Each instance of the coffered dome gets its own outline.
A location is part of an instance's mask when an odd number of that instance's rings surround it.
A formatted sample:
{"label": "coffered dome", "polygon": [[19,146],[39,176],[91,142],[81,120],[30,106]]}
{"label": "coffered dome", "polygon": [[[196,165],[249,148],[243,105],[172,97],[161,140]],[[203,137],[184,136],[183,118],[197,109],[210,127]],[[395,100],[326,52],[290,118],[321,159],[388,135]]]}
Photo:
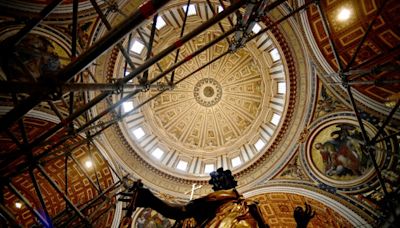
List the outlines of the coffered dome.
{"label": "coffered dome", "polygon": [[[270,34],[265,33],[252,41],[248,42],[246,46],[230,53],[207,65],[230,49],[228,40],[223,40],[179,67],[173,72],[176,85],[172,90],[168,90],[157,96],[160,91],[152,89],[144,93],[140,93],[131,103],[134,107],[154,97],[149,103],[140,108],[138,112],[128,117],[121,126],[128,134],[131,143],[144,159],[161,169],[186,175],[207,176],[209,172],[221,166],[234,170],[246,167],[268,147],[271,138],[280,125],[280,119],[285,113],[286,76],[284,70],[284,61],[280,59],[279,48]],[[173,44],[179,37],[184,17],[184,5],[176,4],[170,6],[159,14],[158,21],[164,23],[157,30],[153,48],[155,54]],[[195,51],[223,34],[222,26],[225,31],[233,27],[226,18],[218,25],[212,27],[183,45],[179,50],[178,61],[182,61]],[[205,22],[211,15],[204,14],[209,8],[206,3],[195,3],[192,15],[188,16],[185,26],[185,34]],[[174,64],[176,53],[172,53],[149,69],[149,80],[152,80]],[[146,45],[146,32],[151,30],[151,23],[142,27],[142,32],[134,32],[131,39],[131,45]],[[131,50],[131,55],[136,63],[145,61],[147,54],[146,49]],[[121,57],[114,70],[123,75],[124,67]],[[258,22],[253,28],[253,35],[265,26]],[[159,83],[164,85],[169,83],[164,77]],[[206,65],[208,66],[192,74],[192,72]],[[218,10],[218,5],[214,4],[214,10]]]}

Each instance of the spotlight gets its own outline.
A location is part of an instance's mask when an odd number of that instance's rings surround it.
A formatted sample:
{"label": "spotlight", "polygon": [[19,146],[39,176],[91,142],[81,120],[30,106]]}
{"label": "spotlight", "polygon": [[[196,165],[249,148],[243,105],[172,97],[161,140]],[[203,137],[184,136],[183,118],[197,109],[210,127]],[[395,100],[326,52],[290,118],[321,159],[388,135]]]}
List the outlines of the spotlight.
{"label": "spotlight", "polygon": [[18,202],[16,202],[15,205],[16,208],[20,209],[22,207],[22,203]]}
{"label": "spotlight", "polygon": [[349,19],[351,14],[351,11],[349,9],[345,8],[344,8],[342,9],[341,9],[337,17],[338,20],[341,21],[345,21]]}
{"label": "spotlight", "polygon": [[86,169],[87,168],[91,168],[93,165],[92,161],[88,160],[85,162]]}

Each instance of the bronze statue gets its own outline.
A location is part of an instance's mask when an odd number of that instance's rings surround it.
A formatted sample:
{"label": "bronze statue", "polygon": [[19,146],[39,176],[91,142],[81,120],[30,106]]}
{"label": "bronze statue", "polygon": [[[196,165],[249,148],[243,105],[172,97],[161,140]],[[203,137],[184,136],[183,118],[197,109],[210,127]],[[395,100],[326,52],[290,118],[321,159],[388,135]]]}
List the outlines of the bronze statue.
{"label": "bronze statue", "polygon": [[[192,200],[187,205],[171,205],[161,200],[152,194],[150,190],[143,188],[141,183],[137,182],[130,188],[131,192],[122,194],[130,197],[130,201],[124,200],[128,202],[127,212],[121,224],[121,227],[130,226],[131,222],[131,216],[136,207],[150,207],[168,218],[176,220],[174,227],[190,228],[205,227],[225,228],[242,227],[262,228],[269,227],[264,221],[260,211],[258,207],[258,203],[249,199],[245,199],[236,190],[237,183],[232,175],[230,170],[224,170],[220,168],[210,174],[211,178],[209,183],[213,185],[214,192],[200,198]],[[297,207],[294,212],[294,217],[297,223],[297,228],[305,228],[310,220],[315,214],[307,203],[304,211],[302,207]]]}

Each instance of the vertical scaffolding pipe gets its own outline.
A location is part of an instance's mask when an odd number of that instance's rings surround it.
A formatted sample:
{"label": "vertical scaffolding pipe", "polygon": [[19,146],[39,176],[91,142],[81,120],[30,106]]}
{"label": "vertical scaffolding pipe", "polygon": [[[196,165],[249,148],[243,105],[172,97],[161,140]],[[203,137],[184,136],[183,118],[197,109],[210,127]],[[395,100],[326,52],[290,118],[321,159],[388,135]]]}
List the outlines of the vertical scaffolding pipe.
{"label": "vertical scaffolding pipe", "polygon": [[42,191],[41,193],[40,187],[38,183],[34,174],[34,170],[32,167],[29,171],[30,177],[31,175],[32,182],[34,186],[35,190],[40,202],[42,208],[44,212],[46,217],[49,224],[49,227],[53,227],[53,225],[47,209],[46,206],[45,202],[43,198]]}
{"label": "vertical scaffolding pipe", "polygon": [[[108,31],[112,30],[112,26],[111,25],[97,3],[96,0],[90,0],[91,3],[96,12],[99,16],[102,22],[106,27]],[[131,68],[135,68],[134,64],[130,58],[130,57],[128,53],[124,48],[122,44],[123,43],[117,43],[117,47],[118,47],[122,54],[125,58],[126,62]],[[128,42],[128,46],[130,43],[131,42]],[[130,41],[130,38],[129,39]]]}
{"label": "vertical scaffolding pipe", "polygon": [[[156,26],[159,15],[157,13],[153,18],[153,22],[151,30],[150,38],[147,47],[147,51],[146,60],[147,60],[151,57],[155,34],[156,32]],[[143,74],[143,76],[141,80],[140,81],[142,84],[147,83],[148,79],[148,69],[146,69]],[[145,42],[145,41],[142,37],[143,42]],[[139,34],[141,34],[140,31]],[[122,96],[122,93],[121,94]]]}
{"label": "vertical scaffolding pipe", "polygon": [[[191,0],[188,0],[186,7],[184,18],[179,38],[181,38],[183,36],[186,24],[188,14],[189,10],[189,8]],[[179,55],[180,51],[180,48],[177,48],[175,55],[174,63],[175,65],[178,60]],[[175,71],[176,70],[172,71],[171,78],[169,83],[171,86],[174,82],[174,79]]]}
{"label": "vertical scaffolding pipe", "polygon": [[[65,156],[64,161],[64,174],[65,190],[65,194],[68,198],[68,161],[69,155],[68,152]],[[66,209],[68,208],[66,204]]]}
{"label": "vertical scaffolding pipe", "polygon": [[343,66],[338,54],[335,44],[332,39],[332,37],[331,32],[329,27],[329,23],[324,11],[321,9],[321,5],[320,1],[317,1],[316,5],[319,13],[322,19],[322,22],[324,30],[328,37],[329,42],[332,49],[333,54],[338,65],[339,71],[341,71],[343,70]]}
{"label": "vertical scaffolding pipe", "polygon": [[365,143],[367,147],[367,152],[372,162],[378,178],[378,180],[380,184],[385,196],[389,195],[388,194],[384,181],[381,175],[381,173],[374,156],[372,149],[370,148],[371,144],[370,145],[371,142],[367,134],[363,123],[359,112],[357,108],[355,100],[352,94],[351,87],[349,84],[347,87],[347,92],[350,98],[351,103],[353,107],[353,111],[354,111],[358,122],[361,129],[363,138]]}
{"label": "vertical scaffolding pipe", "polygon": [[63,198],[66,202],[78,215],[83,221],[85,224],[89,225],[90,223],[90,222],[87,217],[82,214],[82,213],[71,201],[63,192],[60,188],[51,178],[46,172],[43,167],[43,166],[39,164],[37,166],[39,170],[50,184]]}

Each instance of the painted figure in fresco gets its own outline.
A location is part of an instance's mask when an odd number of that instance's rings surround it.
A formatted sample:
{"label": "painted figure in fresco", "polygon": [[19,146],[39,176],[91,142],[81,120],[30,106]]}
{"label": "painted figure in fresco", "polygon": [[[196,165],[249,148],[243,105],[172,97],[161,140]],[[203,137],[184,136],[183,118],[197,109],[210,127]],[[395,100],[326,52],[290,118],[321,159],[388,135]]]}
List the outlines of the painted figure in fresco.
{"label": "painted figure in fresco", "polygon": [[58,56],[55,51],[55,47],[45,37],[36,35],[27,35],[17,46],[15,50],[12,55],[5,59],[5,60],[2,64],[2,68],[10,81],[29,82],[33,82],[37,81],[40,77],[45,76],[49,77],[55,74],[60,68],[60,61]]}
{"label": "painted figure in fresco", "polygon": [[172,225],[168,219],[164,218],[158,213],[154,212],[151,208],[145,208],[141,213],[137,219],[134,227],[141,228],[162,228],[169,227]]}
{"label": "painted figure in fresco", "polygon": [[323,143],[319,142],[315,144],[315,147],[320,153],[324,164],[325,170],[324,169],[325,174],[329,176],[336,175],[340,176],[348,174],[359,176],[365,171],[368,165],[368,159],[362,150],[361,146],[361,142],[362,137],[360,133],[354,128],[356,127],[346,124],[339,124],[335,127],[339,128],[339,130],[332,132],[330,136],[334,138]]}
{"label": "painted figure in fresco", "polygon": [[[129,207],[149,207],[157,211],[166,217],[176,220],[174,227],[191,228],[204,227],[227,228],[241,227],[246,228],[262,228],[269,227],[264,221],[256,201],[245,199],[236,190],[237,183],[232,175],[230,170],[224,170],[220,167],[218,170],[211,173],[211,180],[208,182],[213,185],[214,192],[200,198],[192,200],[187,205],[171,205],[161,200],[151,193],[151,191],[141,186],[136,187],[132,196],[132,204],[129,204],[127,214],[121,223],[121,227],[126,227],[130,226],[131,220],[131,211]],[[301,207],[297,207],[294,211],[294,216],[298,228],[305,228],[312,217],[316,214],[312,211],[310,206],[306,204],[305,210]]]}
{"label": "painted figure in fresco", "polygon": [[327,89],[323,86],[322,85],[321,92],[321,97],[317,102],[318,106],[317,107],[317,115],[319,115],[322,113],[329,113],[335,110],[340,103],[332,98],[328,93],[326,90]]}

